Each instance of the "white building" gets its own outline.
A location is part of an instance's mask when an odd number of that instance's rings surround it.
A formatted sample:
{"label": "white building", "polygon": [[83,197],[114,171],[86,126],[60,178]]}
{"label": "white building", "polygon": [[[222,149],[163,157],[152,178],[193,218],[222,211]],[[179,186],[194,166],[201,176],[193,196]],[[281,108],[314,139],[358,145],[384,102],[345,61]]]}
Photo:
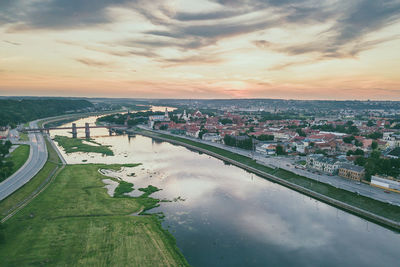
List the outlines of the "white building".
{"label": "white building", "polygon": [[215,133],[204,133],[202,137],[202,140],[214,142],[221,142],[222,139],[220,135]]}
{"label": "white building", "polygon": [[372,176],[371,177],[371,185],[382,188],[392,189],[395,190],[400,191],[400,181],[379,176],[374,175]]}
{"label": "white building", "polygon": [[258,145],[256,148],[256,152],[260,153],[264,155],[275,155],[276,151],[276,148],[277,144],[275,143],[266,143],[264,144]]}
{"label": "white building", "polygon": [[154,124],[157,122],[169,122],[170,120],[167,108],[166,107],[165,114],[163,115],[157,115],[149,116],[148,126],[151,128],[153,128]]}

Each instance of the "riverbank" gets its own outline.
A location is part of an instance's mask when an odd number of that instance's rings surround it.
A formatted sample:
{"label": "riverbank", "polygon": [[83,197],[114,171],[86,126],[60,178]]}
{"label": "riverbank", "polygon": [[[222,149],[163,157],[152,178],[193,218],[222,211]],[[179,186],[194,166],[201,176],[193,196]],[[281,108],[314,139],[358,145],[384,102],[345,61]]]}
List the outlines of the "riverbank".
{"label": "riverbank", "polygon": [[60,172],[53,183],[33,201],[16,215],[4,224],[5,228],[5,246],[0,247],[0,255],[5,265],[25,265],[44,264],[52,266],[78,265],[109,266],[188,266],[187,262],[176,246],[173,236],[167,231],[162,228],[157,215],[145,216],[130,216],[136,212],[142,210],[148,194],[142,198],[120,197],[110,197],[107,193],[102,180],[107,177],[98,172],[98,168],[109,169],[118,169],[124,165],[111,165],[89,164],[87,165],[68,165]]}
{"label": "riverbank", "polygon": [[307,195],[349,212],[396,230],[400,230],[400,207],[395,206],[352,193],[302,176],[297,175],[281,169],[271,169],[258,163],[250,158],[240,155],[218,148],[186,139],[177,137],[148,131],[140,129],[136,133],[150,137],[180,145],[208,154],[242,168],[275,182]]}
{"label": "riverbank", "polygon": [[63,147],[66,153],[82,152],[93,153],[99,153],[107,156],[111,156],[114,155],[113,151],[107,146],[99,144],[94,141],[90,139],[85,139],[71,138],[63,136],[57,136],[59,135],[55,136],[54,141],[58,143],[59,146]]}

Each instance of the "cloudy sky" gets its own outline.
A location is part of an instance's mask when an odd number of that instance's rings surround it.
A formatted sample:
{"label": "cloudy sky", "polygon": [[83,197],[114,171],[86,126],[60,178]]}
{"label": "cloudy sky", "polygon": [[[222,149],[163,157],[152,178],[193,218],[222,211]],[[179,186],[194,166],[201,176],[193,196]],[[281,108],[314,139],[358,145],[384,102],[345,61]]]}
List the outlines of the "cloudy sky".
{"label": "cloudy sky", "polygon": [[170,98],[254,98],[331,99],[385,99],[400,100],[400,0],[196,0],[0,0],[0,95],[92,96]]}

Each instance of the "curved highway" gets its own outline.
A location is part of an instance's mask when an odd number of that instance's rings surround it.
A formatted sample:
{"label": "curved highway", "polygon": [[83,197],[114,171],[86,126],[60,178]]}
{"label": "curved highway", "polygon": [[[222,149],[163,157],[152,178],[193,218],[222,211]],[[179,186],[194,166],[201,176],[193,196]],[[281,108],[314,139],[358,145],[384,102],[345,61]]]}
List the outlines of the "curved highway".
{"label": "curved highway", "polygon": [[[45,141],[43,135],[40,133],[29,133],[29,137],[30,153],[29,157],[25,164],[15,173],[4,181],[0,183],[0,201],[4,199],[10,195],[21,187],[35,176],[42,168],[47,161],[48,155]],[[30,128],[37,128],[37,121],[30,122]]]}

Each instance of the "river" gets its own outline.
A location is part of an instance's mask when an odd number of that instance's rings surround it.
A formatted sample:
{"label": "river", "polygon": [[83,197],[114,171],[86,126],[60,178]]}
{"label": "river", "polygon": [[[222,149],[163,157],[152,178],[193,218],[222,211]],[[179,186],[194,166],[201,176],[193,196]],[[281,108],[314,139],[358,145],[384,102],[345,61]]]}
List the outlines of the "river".
{"label": "river", "polygon": [[[68,164],[97,163],[143,163],[137,168],[125,168],[114,175],[133,183],[135,188],[145,187],[150,184],[162,189],[151,196],[155,198],[173,200],[172,202],[162,202],[160,206],[151,212],[164,212],[163,226],[175,236],[178,246],[191,265],[196,266],[398,266],[400,258],[399,252],[400,238],[399,234],[383,227],[276,184],[204,154],[191,151],[186,148],[165,142],[159,142],[147,137],[109,136],[106,129],[91,129],[93,138],[101,144],[110,145],[115,155],[111,156],[89,153],[63,154]],[[77,125],[82,125],[86,122],[94,123],[96,117],[90,117],[76,121]],[[66,130],[51,131],[51,135],[61,135],[72,136]],[[140,191],[134,190],[131,195],[138,195]],[[84,136],[84,132],[80,131],[77,136]]]}

